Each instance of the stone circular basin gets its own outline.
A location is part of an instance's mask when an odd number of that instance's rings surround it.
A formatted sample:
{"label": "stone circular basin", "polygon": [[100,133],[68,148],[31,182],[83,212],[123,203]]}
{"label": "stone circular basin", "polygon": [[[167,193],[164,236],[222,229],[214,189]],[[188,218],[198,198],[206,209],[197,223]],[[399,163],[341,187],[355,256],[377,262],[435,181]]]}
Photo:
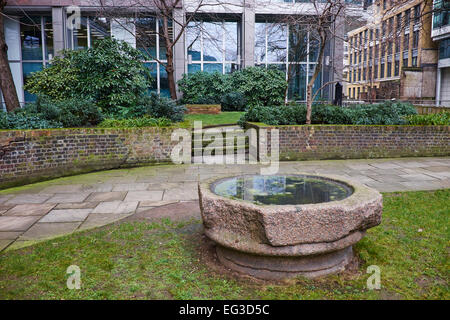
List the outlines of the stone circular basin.
{"label": "stone circular basin", "polygon": [[366,230],[381,223],[382,198],[379,192],[363,185],[340,177],[326,175],[314,176],[303,174],[269,176],[247,175],[210,179],[199,184],[199,199],[205,234],[217,244],[217,256],[224,265],[232,269],[263,279],[281,279],[299,276],[314,277],[342,271],[353,257],[352,246],[364,236]]}

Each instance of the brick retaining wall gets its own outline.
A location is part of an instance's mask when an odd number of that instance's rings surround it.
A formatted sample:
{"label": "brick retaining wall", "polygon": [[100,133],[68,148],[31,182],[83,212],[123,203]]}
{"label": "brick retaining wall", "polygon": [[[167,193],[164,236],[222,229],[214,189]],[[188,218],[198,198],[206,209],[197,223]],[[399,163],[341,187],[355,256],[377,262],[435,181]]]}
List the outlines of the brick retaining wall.
{"label": "brick retaining wall", "polygon": [[34,130],[12,130],[0,131],[0,188],[14,186],[51,178],[91,171],[164,162],[169,162],[172,148],[177,142],[171,142],[172,128],[155,128],[110,129],[92,128],[68,129]]}
{"label": "brick retaining wall", "polygon": [[[450,156],[450,126],[375,126],[339,125],[283,126],[271,126],[249,123],[248,127],[271,129],[275,128],[279,129],[280,145],[280,161],[291,160],[347,159],[384,158],[405,157]],[[270,131],[268,140],[270,149]]]}

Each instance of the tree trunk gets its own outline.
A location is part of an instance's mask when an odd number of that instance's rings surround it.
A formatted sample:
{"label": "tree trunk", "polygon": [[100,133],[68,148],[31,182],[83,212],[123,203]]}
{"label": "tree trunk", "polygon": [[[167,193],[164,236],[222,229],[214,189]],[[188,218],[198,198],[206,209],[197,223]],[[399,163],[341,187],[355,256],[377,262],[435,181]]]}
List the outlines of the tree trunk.
{"label": "tree trunk", "polygon": [[163,35],[166,46],[166,55],[167,59],[166,70],[168,78],[168,82],[171,99],[177,100],[176,83],[175,84],[174,67],[173,46],[174,44],[170,36],[168,28],[169,28],[167,14],[163,15]]}
{"label": "tree trunk", "polygon": [[313,97],[312,89],[313,91],[313,85],[310,83],[308,83],[307,88],[307,101],[306,105],[307,107],[306,120],[306,124],[310,125],[311,123],[312,107]]}
{"label": "tree trunk", "polygon": [[[0,87],[6,106],[7,111],[9,112],[17,108],[20,108],[20,104],[18,98],[17,93],[12,75],[9,64],[7,54],[8,49],[5,38],[4,29],[4,18],[3,14],[0,14]],[[0,0],[0,13],[3,13],[4,6],[6,5],[6,1]]]}
{"label": "tree trunk", "polygon": [[174,72],[173,57],[173,53],[172,49],[168,49],[167,52],[167,61],[166,70],[168,78],[169,92],[170,90],[171,99],[176,100],[177,100],[177,96],[175,80]]}

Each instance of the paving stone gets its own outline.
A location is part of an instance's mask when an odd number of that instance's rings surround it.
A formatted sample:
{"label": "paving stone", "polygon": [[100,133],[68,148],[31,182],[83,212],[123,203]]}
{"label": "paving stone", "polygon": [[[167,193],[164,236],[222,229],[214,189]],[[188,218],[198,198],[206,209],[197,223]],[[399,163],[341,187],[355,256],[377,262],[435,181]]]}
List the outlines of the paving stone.
{"label": "paving stone", "polygon": [[113,191],[142,191],[146,190],[149,186],[149,184],[147,183],[133,183],[131,184],[118,184],[113,187]]}
{"label": "paving stone", "polygon": [[430,167],[423,168],[427,171],[438,172],[442,172],[449,173],[450,175],[450,166],[432,166]]}
{"label": "paving stone", "polygon": [[91,194],[86,200],[86,201],[93,202],[104,202],[118,200],[122,201],[125,197],[127,193],[128,192],[121,192],[115,191],[117,192],[96,192]]}
{"label": "paving stone", "polygon": [[75,184],[71,185],[56,185],[47,187],[42,190],[41,193],[48,194],[52,194],[67,193],[71,194],[73,193],[77,193],[81,192],[82,188],[82,184]]}
{"label": "paving stone", "polygon": [[446,180],[442,180],[438,182],[438,185],[441,187],[439,188],[446,189],[450,188],[450,179],[444,179]]}
{"label": "paving stone", "polygon": [[12,195],[0,195],[0,204],[4,203],[5,202],[14,196]]}
{"label": "paving stone", "polygon": [[81,224],[81,222],[54,223],[41,223],[39,222],[34,225],[27,231],[18,239],[19,241],[24,240],[41,240],[63,235],[73,233]]}
{"label": "paving stone", "polygon": [[55,204],[44,203],[42,204],[25,204],[17,205],[5,213],[6,216],[42,216],[46,214],[51,210],[52,210],[55,205]]}
{"label": "paving stone", "polygon": [[179,187],[180,183],[170,182],[172,183],[164,182],[162,183],[152,183],[148,186],[147,190],[151,191],[155,190],[160,191],[167,189],[170,189]]}
{"label": "paving stone", "polygon": [[85,192],[111,192],[114,186],[115,185],[111,184],[103,183],[104,184],[85,185],[83,187],[82,191]]}
{"label": "paving stone", "polygon": [[139,203],[139,207],[155,207],[162,206],[178,202],[179,201],[173,200],[171,201],[142,201]]}
{"label": "paving stone", "polygon": [[372,178],[372,179],[382,183],[398,182],[403,181],[408,181],[408,179],[406,178],[402,178],[401,176],[397,175],[375,175],[371,176],[368,177]]}
{"label": "paving stone", "polygon": [[0,232],[0,240],[14,240],[18,238],[23,232],[14,232],[10,231],[12,232]]}
{"label": "paving stone", "polygon": [[163,192],[164,191],[129,191],[124,201],[157,201],[162,200]]}
{"label": "paving stone", "polygon": [[4,249],[13,242],[15,241],[13,240],[0,240],[0,251],[2,251]]}
{"label": "paving stone", "polygon": [[56,194],[47,201],[47,203],[67,203],[82,202],[88,197],[90,193],[78,193],[74,194]]}
{"label": "paving stone", "polygon": [[88,216],[88,217],[82,224],[79,228],[79,230],[84,230],[102,226],[118,221],[130,215],[128,214],[122,214],[100,213],[95,213],[97,214],[92,214]]}
{"label": "paving stone", "polygon": [[370,163],[370,166],[380,169],[399,169],[402,167],[397,164],[389,162],[383,162],[379,163]]}
{"label": "paving stone", "polygon": [[165,191],[163,200],[194,200],[198,199],[198,190],[196,189],[192,189],[184,188],[182,189],[175,189],[167,190]]}
{"label": "paving stone", "polygon": [[0,210],[2,211],[6,211],[14,207],[14,205],[8,205],[0,204]]}
{"label": "paving stone", "polygon": [[401,177],[408,180],[417,181],[429,181],[436,180],[436,178],[425,174],[420,174],[421,173],[417,174],[410,174],[400,175],[400,177]]}
{"label": "paving stone", "polygon": [[5,204],[21,204],[38,203],[42,203],[49,199],[52,195],[46,194],[19,194],[21,195],[17,195],[5,202]]}
{"label": "paving stone", "polygon": [[0,216],[4,214],[6,211],[7,210],[0,210]]}
{"label": "paving stone", "polygon": [[157,182],[161,183],[168,182],[168,176],[160,176],[152,175],[150,176],[142,176],[137,178],[136,181],[136,182],[141,183],[146,183],[144,182],[151,183],[157,183]]}
{"label": "paving stone", "polygon": [[368,164],[350,163],[351,164],[346,164],[345,166],[353,170],[361,171],[362,170],[369,170],[374,168]]}
{"label": "paving stone", "polygon": [[[105,182],[111,184],[131,184],[136,183],[137,176],[131,176],[129,177],[123,176],[119,177],[113,177],[106,180]],[[116,191],[120,191],[122,190],[118,190]],[[113,191],[115,191],[114,189]]]}
{"label": "paving stone", "polygon": [[423,162],[411,161],[394,161],[393,163],[403,168],[419,168],[428,166]]}
{"label": "paving stone", "polygon": [[138,201],[125,202],[123,201],[112,201],[110,202],[101,202],[92,212],[92,214],[104,213],[115,214],[124,214],[133,213],[136,209],[138,205]]}
{"label": "paving stone", "polygon": [[39,221],[40,223],[49,222],[73,222],[84,221],[92,210],[93,209],[64,209],[60,210],[53,210],[45,216]]}
{"label": "paving stone", "polygon": [[0,231],[24,231],[31,227],[35,222],[41,218],[40,216],[29,216],[25,217],[19,216],[0,216]]}
{"label": "paving stone", "polygon": [[408,188],[400,183],[394,183],[390,182],[388,183],[378,182],[375,182],[371,183],[366,183],[366,185],[377,190],[381,192],[395,192],[406,191],[409,189]]}
{"label": "paving stone", "polygon": [[437,184],[431,181],[410,181],[408,182],[400,182],[407,190],[412,191],[429,190],[433,190],[437,189]]}
{"label": "paving stone", "polygon": [[91,209],[95,208],[98,204],[100,202],[82,202],[78,203],[61,203],[56,206],[55,209]]}
{"label": "paving stone", "polygon": [[429,176],[433,177],[440,180],[445,180],[450,178],[450,172],[431,172],[427,171],[423,173]]}
{"label": "paving stone", "polygon": [[370,177],[362,175],[356,175],[354,176],[348,176],[348,179],[356,181],[364,184],[373,182],[377,181]]}

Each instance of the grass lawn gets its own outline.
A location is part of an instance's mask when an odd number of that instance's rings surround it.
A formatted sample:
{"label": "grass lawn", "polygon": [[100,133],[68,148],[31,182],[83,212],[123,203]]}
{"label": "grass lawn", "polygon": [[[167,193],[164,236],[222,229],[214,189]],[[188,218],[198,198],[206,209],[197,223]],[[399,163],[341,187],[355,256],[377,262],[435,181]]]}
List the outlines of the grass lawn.
{"label": "grass lawn", "polygon": [[[449,234],[448,227],[449,217],[450,189],[430,192],[389,193],[384,195],[383,224],[370,230],[367,236],[356,246],[355,250],[361,261],[359,270],[316,280],[309,280],[301,278],[284,283],[272,283],[254,280],[229,274],[222,274],[203,261],[205,254],[201,249],[201,229],[198,221],[175,223],[165,219],[159,223],[127,222],[55,239],[18,250],[0,253],[0,299],[220,299],[422,299],[449,299]],[[81,268],[82,290],[70,290],[66,288],[66,268],[73,263]],[[366,283],[368,276],[365,269],[370,265],[378,265],[381,269],[381,290],[367,290]]]}
{"label": "grass lawn", "polygon": [[185,116],[185,119],[193,124],[194,121],[202,121],[204,126],[218,125],[225,124],[236,124],[237,122],[244,113],[245,112],[222,112],[219,114],[190,114]]}

